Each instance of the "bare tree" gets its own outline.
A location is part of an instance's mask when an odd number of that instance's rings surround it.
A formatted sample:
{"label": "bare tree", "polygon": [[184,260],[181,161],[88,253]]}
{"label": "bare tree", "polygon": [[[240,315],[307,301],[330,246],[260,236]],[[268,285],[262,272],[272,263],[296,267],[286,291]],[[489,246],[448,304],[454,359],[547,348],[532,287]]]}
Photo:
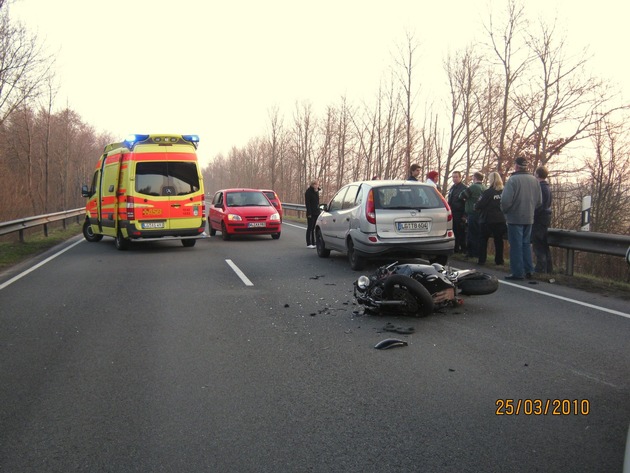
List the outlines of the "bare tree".
{"label": "bare tree", "polygon": [[453,57],[448,56],[444,65],[449,85],[449,102],[447,110],[449,120],[448,137],[448,143],[443,170],[443,187],[446,188],[448,177],[453,170],[463,170],[464,174],[468,174],[473,162],[474,150],[474,144],[478,138],[481,121],[478,114],[477,98],[480,92],[479,74],[481,65],[481,57],[474,54],[474,47],[470,46]]}
{"label": "bare tree", "polygon": [[515,94],[514,102],[519,111],[527,117],[529,133],[524,138],[524,143],[531,148],[534,165],[545,165],[569,144],[580,139],[588,137],[589,130],[599,127],[599,122],[606,119],[611,113],[625,107],[612,104],[616,94],[605,82],[588,74],[586,54],[584,50],[572,60],[567,58],[565,39],[557,35],[555,23],[550,26],[541,20],[539,33],[530,32],[527,37],[527,43],[539,68],[532,72],[529,82],[521,91]]}
{"label": "bare tree", "polygon": [[592,138],[595,152],[593,157],[587,160],[587,168],[590,173],[590,181],[581,187],[594,197],[592,208],[592,230],[606,233],[630,234],[630,219],[627,214],[630,207],[630,139],[627,135],[628,119],[615,123],[607,119],[597,122]]}
{"label": "bare tree", "polygon": [[414,56],[415,52],[419,45],[411,32],[406,31],[406,42],[403,47],[399,48],[396,64],[400,69],[398,76],[403,92],[401,99],[404,103],[403,108],[405,119],[405,138],[404,159],[406,168],[409,168],[414,148],[413,118],[414,110],[414,100],[417,94],[414,83],[414,71],[416,58]]}
{"label": "bare tree", "polygon": [[4,123],[8,116],[20,107],[38,96],[41,88],[50,74],[54,61],[52,57],[45,54],[43,45],[39,41],[37,37],[28,33],[24,26],[11,20],[8,7],[4,1],[0,5],[0,126]]}
{"label": "bare tree", "polygon": [[[497,124],[491,123],[496,128],[498,141],[493,140],[495,136],[486,126],[482,126],[488,148],[492,153],[499,172],[504,171],[519,150],[518,133],[521,118],[518,112],[512,107],[511,98],[515,85],[532,60],[529,53],[519,41],[523,32],[527,26],[524,8],[517,0],[508,0],[506,15],[503,23],[497,27],[491,14],[486,30],[489,36],[491,49],[498,64],[502,76],[501,98],[498,104],[499,114]],[[485,104],[490,106],[494,101],[495,88],[493,84],[489,89],[492,93],[491,100]],[[482,120],[481,125],[489,123]]]}
{"label": "bare tree", "polygon": [[283,121],[279,113],[279,108],[276,106],[269,110],[269,120],[270,130],[268,139],[269,153],[269,161],[268,165],[270,170],[270,184],[272,189],[275,189],[277,185],[277,172],[282,170],[281,161],[281,153],[283,125]]}

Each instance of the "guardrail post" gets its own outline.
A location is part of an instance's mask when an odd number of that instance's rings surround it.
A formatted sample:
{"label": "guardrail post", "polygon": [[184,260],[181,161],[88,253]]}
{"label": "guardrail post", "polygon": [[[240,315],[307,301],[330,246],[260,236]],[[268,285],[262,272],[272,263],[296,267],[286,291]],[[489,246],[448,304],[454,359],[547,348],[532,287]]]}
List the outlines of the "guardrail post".
{"label": "guardrail post", "polygon": [[571,276],[573,275],[574,269],[574,250],[572,249],[567,249],[566,254],[566,267],[565,274]]}
{"label": "guardrail post", "polygon": [[22,229],[21,229],[18,231],[19,235],[19,241],[22,243],[26,242],[24,240],[24,233]]}
{"label": "guardrail post", "polygon": [[48,237],[48,227],[47,223],[44,223],[43,225],[44,229],[44,233],[45,237]]}

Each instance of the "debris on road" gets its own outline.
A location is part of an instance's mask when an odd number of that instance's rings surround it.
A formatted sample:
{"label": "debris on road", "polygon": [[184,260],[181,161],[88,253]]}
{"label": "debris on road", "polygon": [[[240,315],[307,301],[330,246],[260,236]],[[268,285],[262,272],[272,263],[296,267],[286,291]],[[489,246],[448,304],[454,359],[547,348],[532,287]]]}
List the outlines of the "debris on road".
{"label": "debris on road", "polygon": [[377,349],[383,350],[392,348],[408,346],[408,343],[404,341],[399,339],[389,338],[390,339],[385,339],[377,343],[374,348]]}

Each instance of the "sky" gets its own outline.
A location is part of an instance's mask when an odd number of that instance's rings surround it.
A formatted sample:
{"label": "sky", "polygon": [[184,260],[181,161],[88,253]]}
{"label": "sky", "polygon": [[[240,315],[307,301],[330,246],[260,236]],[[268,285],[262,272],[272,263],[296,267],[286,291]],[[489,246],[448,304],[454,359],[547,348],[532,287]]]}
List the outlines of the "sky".
{"label": "sky", "polygon": [[[297,0],[14,0],[10,7],[12,18],[19,20],[44,43],[48,52],[56,57],[55,71],[59,87],[56,103],[58,109],[70,107],[99,132],[109,132],[118,140],[132,133],[179,133],[200,135],[199,156],[204,165],[220,153],[226,155],[232,147],[244,147],[250,139],[267,135],[270,110],[276,106],[289,124],[297,103],[310,103],[316,113],[339,103],[343,95],[352,103],[371,102],[408,31],[419,41],[418,79],[425,91],[438,90],[444,79],[442,62],[449,51],[453,52],[484,36],[483,24],[492,12],[503,10],[507,0],[321,0],[308,2]],[[630,15],[630,2],[619,0],[525,0],[526,9],[531,17],[557,18],[570,46],[577,51],[588,46],[594,73],[629,90],[630,63],[625,56],[629,35],[626,22]]]}

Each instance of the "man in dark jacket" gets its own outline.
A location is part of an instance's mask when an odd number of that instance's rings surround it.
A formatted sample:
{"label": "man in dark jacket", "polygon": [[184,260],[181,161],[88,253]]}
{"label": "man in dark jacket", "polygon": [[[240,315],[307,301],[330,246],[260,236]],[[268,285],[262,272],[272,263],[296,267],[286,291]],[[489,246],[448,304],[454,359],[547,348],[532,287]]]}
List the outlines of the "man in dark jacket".
{"label": "man in dark jacket", "polygon": [[307,219],[306,242],[308,248],[316,248],[315,234],[314,233],[316,222],[320,212],[319,205],[319,180],[313,179],[305,193],[305,203]]}
{"label": "man in dark jacket", "polygon": [[482,172],[475,172],[473,176],[473,183],[460,194],[460,199],[465,200],[465,209],[467,221],[467,257],[472,258],[478,258],[481,233],[481,227],[479,221],[479,216],[478,212],[474,207],[477,201],[486,188],[483,184],[485,176]]}
{"label": "man in dark jacket", "polygon": [[462,182],[461,171],[453,171],[451,177],[453,181],[453,184],[449,190],[447,196],[449,205],[451,209],[453,218],[453,230],[455,238],[455,244],[454,253],[466,253],[466,232],[465,209],[465,202],[459,198],[460,194],[468,187]]}
{"label": "man in dark jacket", "polygon": [[537,273],[553,273],[553,267],[550,250],[547,240],[548,229],[551,221],[551,210],[552,196],[549,185],[547,181],[548,172],[546,168],[541,166],[536,169],[535,175],[540,185],[542,197],[542,205],[535,210],[532,231],[532,246],[536,260],[536,264],[534,270]]}
{"label": "man in dark jacket", "polygon": [[420,176],[421,171],[421,167],[417,164],[412,164],[410,167],[409,171],[409,175],[407,179],[408,180],[414,181],[418,181],[418,177]]}

